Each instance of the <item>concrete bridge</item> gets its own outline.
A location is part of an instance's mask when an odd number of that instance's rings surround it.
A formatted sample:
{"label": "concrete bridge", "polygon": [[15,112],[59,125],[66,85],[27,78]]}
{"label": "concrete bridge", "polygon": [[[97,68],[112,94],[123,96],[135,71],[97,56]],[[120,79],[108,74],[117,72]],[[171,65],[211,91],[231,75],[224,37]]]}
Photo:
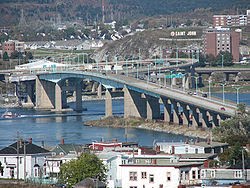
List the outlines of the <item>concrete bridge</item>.
{"label": "concrete bridge", "polygon": [[[56,111],[62,111],[66,104],[66,91],[69,90],[74,89],[76,93],[76,110],[81,110],[82,106],[82,80],[92,80],[99,83],[106,88],[105,112],[106,116],[112,116],[112,89],[114,88],[123,90],[124,96],[124,117],[134,116],[149,119],[161,119],[160,105],[163,105],[163,120],[167,122],[172,122],[176,124],[181,124],[196,127],[212,127],[220,125],[220,121],[235,115],[237,109],[236,105],[229,104],[225,104],[221,101],[217,101],[202,97],[189,95],[183,91],[177,90],[161,85],[147,82],[123,75],[109,74],[105,74],[94,72],[89,72],[71,71],[69,72],[61,72],[41,74],[37,75],[36,80],[36,87],[35,91],[36,95],[35,107],[38,109],[52,109]],[[102,87],[98,87],[99,92]],[[33,92],[27,92],[31,94]]]}

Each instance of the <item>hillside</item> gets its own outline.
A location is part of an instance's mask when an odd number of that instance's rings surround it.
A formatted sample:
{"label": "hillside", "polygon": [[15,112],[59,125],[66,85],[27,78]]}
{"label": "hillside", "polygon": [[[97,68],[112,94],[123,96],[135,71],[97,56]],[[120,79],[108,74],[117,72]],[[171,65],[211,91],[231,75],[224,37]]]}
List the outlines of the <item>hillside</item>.
{"label": "hillside", "polygon": [[[0,26],[10,26],[17,25],[20,21],[22,9],[23,9],[23,13],[26,23],[30,23],[38,21],[52,21],[56,22],[63,21],[81,21],[85,24],[93,24],[102,20],[102,0],[0,0]],[[122,21],[134,19],[151,16],[166,15],[177,13],[183,13],[193,11],[200,8],[210,8],[214,12],[220,12],[226,9],[228,9],[230,13],[235,13],[238,8],[238,13],[245,13],[245,9],[249,8],[249,0],[219,0],[221,1],[213,0],[202,1],[200,0],[158,0],[122,0],[124,1],[116,0],[104,0],[105,8],[105,20],[113,20]],[[23,18],[22,24],[26,24],[25,23]]]}

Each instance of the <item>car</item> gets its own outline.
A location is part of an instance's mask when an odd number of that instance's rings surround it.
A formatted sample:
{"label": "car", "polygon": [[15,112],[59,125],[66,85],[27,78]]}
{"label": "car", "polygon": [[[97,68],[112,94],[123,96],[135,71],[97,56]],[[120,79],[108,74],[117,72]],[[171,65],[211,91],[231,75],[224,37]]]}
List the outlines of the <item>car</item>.
{"label": "car", "polygon": [[225,111],[226,110],[225,107],[221,107],[220,110]]}
{"label": "car", "polygon": [[207,98],[207,94],[205,92],[204,94],[203,92],[202,97]]}
{"label": "car", "polygon": [[192,95],[194,94],[190,91],[188,91],[187,93],[188,95]]}

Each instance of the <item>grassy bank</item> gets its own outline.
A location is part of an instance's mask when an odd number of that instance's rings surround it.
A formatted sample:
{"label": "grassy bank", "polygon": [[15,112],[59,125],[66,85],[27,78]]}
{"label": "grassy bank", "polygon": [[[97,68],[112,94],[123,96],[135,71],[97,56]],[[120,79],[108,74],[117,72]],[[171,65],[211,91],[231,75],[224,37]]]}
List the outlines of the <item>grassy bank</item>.
{"label": "grassy bank", "polygon": [[137,128],[168,133],[182,135],[192,137],[207,138],[210,134],[210,129],[204,128],[196,128],[190,127],[183,125],[178,125],[169,123],[162,121],[151,120],[147,120],[140,118],[131,118],[113,117],[109,117],[107,118],[103,118],[99,120],[94,120],[86,122],[84,122],[85,125],[90,126],[94,126],[120,128]]}

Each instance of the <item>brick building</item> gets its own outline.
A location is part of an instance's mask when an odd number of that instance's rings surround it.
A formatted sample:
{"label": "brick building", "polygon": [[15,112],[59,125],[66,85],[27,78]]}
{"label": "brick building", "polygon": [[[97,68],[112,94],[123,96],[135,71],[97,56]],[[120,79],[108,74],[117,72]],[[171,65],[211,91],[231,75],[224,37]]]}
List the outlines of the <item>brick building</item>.
{"label": "brick building", "polygon": [[204,46],[204,50],[206,54],[211,54],[215,56],[217,56],[220,52],[221,51],[227,51],[231,53],[233,57],[233,61],[235,62],[239,62],[239,58],[240,56],[239,52],[240,32],[234,31],[228,28],[223,28],[219,27],[221,28],[211,28],[206,30],[205,37]]}
{"label": "brick building", "polygon": [[8,41],[3,43],[3,53],[6,52],[8,53],[8,56],[11,56],[11,53],[14,53],[12,52],[17,51],[23,53],[24,51],[24,42],[20,42],[16,40],[10,40]]}

